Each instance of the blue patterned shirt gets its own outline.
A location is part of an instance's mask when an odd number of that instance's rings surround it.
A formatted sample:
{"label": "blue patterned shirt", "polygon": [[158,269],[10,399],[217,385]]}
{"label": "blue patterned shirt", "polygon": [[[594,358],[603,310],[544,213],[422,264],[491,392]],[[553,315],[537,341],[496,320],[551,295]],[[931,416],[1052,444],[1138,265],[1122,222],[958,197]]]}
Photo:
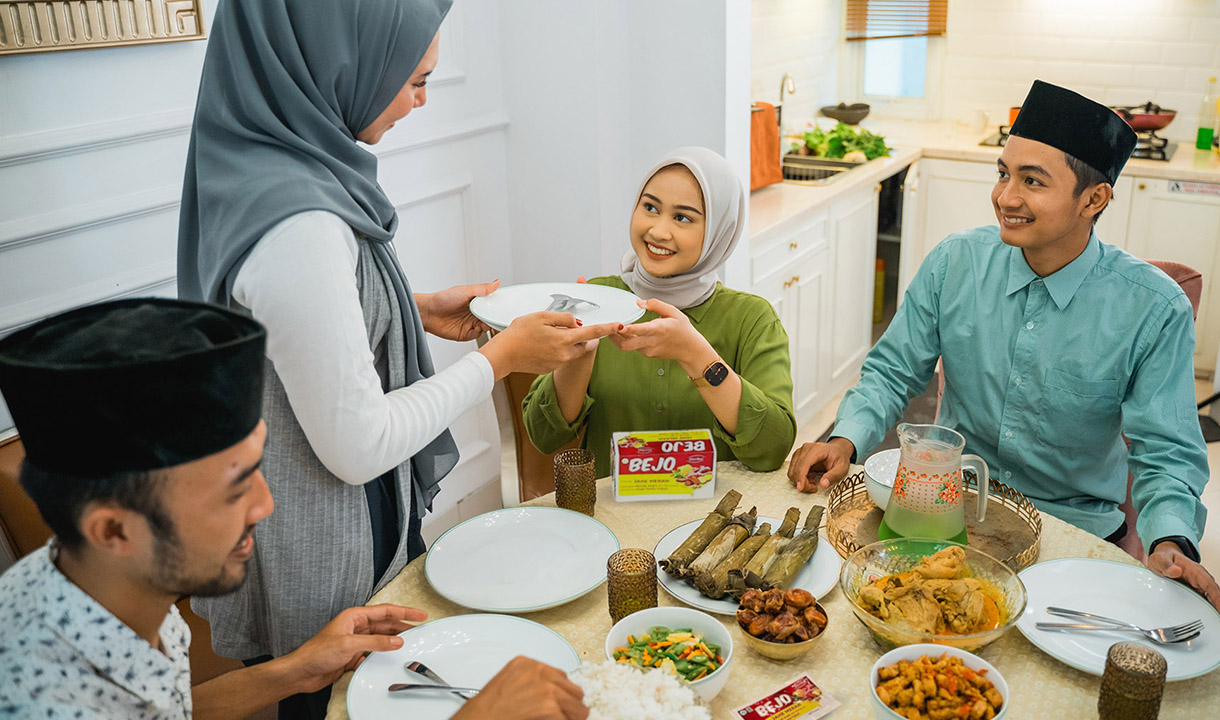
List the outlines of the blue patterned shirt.
{"label": "blue patterned shirt", "polygon": [[[946,382],[938,423],[955,429],[966,438],[966,451],[983,456],[993,477],[1022,491],[1038,508],[1103,538],[1115,532],[1125,519],[1118,506],[1126,497],[1128,469],[1134,474],[1133,503],[1139,514],[1136,528],[1144,543],[1179,535],[1198,545],[1207,515],[1199,497],[1210,474],[1194,396],[1193,357],[1195,342],[1191,305],[1180,287],[1160,270],[1092,235],[1083,253],[1059,271],[1040,279],[1026,263],[1021,250],[1002,243],[995,225],[954,234],[938,245],[923,262],[888,330],[866,358],[860,383],[844,397],[832,435],[852,440],[862,460],[900,417],[909,399],[925,390],[942,355]],[[1131,440],[1129,453],[1121,434]]]}
{"label": "blue patterned shirt", "polygon": [[97,718],[121,720],[188,720],[192,714],[189,656],[190,631],[176,608],[172,606],[159,632],[163,651],[155,648],[68,579],[53,564],[54,547],[50,544],[20,560],[0,577],[0,718]]}

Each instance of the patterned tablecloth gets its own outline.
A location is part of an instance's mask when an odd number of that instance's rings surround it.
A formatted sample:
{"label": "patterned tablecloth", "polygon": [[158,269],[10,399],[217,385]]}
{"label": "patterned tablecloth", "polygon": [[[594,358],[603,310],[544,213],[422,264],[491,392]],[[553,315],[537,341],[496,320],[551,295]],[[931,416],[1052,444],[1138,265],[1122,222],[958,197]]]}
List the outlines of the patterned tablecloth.
{"label": "patterned tablecloth", "polygon": [[[787,664],[760,657],[739,641],[729,684],[712,703],[713,716],[719,720],[733,717],[731,710],[753,700],[803,671],[844,704],[829,716],[834,720],[873,718],[868,679],[870,668],[883,651],[853,614],[841,592],[837,588],[821,600],[830,620],[825,636],[810,654]],[[599,480],[595,517],[615,532],[623,547],[638,547],[651,550],[664,534],[683,523],[704,517],[728,489],[735,488],[743,495],[743,506],[757,505],[760,516],[782,517],[787,507],[800,506],[803,516],[812,504],[825,504],[827,494],[801,495],[787,482],[784,470],[763,474],[751,472],[735,461],[718,465],[717,500],[615,503],[610,479]],[[1001,671],[1012,690],[1010,718],[1095,717],[1101,678],[1078,671],[1039,651],[1015,628],[979,653]],[[524,615],[557,631],[571,643],[586,662],[604,662],[603,642],[611,626],[604,585],[567,605]],[[1112,544],[1044,513],[1040,560],[1068,557],[1098,558],[1135,564],[1134,560]],[[371,599],[373,603],[394,603],[426,610],[432,619],[471,612],[436,595],[424,577],[422,557],[407,566],[397,578]],[[1216,673],[1167,685],[1160,715],[1161,719],[1220,717],[1220,678]],[[335,684],[327,720],[347,720],[346,695],[351,673]],[[553,493],[525,504],[554,506]],[[658,587],[660,605],[679,603]]]}

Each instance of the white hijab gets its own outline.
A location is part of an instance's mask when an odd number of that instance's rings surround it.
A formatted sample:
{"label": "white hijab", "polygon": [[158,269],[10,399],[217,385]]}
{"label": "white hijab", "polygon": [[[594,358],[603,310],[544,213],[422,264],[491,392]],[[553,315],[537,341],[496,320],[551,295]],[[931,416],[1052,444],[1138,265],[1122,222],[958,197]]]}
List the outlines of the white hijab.
{"label": "white hijab", "polygon": [[726,159],[712,150],[701,147],[683,147],[670,152],[649,171],[636,196],[637,205],[644,188],[656,173],[665,167],[681,164],[691,171],[701,189],[704,203],[705,233],[700,258],[689,270],[671,277],[654,277],[642,267],[634,250],[628,252],[621,261],[622,279],[635,294],[644,298],[656,298],[681,309],[697,306],[707,300],[715,290],[718,270],[728,258],[744,232],[746,196],[738,174]]}

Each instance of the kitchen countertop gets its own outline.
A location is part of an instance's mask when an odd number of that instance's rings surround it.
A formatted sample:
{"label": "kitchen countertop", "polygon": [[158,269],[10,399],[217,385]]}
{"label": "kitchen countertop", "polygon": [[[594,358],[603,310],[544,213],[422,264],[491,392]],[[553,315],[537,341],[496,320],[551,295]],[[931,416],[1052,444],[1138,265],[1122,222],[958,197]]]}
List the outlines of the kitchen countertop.
{"label": "kitchen countertop", "polygon": [[[884,135],[893,148],[891,156],[874,160],[848,172],[849,176],[822,186],[805,186],[782,183],[755,190],[750,196],[749,236],[752,245],[762,244],[800,224],[809,216],[828,208],[835,200],[888,178],[922,157],[992,164],[999,157],[1002,147],[979,146],[979,140],[997,131],[993,125],[980,133],[955,124],[876,119],[866,123],[869,130]],[[1132,158],[1124,168],[1123,176],[1203,182],[1220,183],[1220,156],[1213,152],[1196,150],[1188,143],[1181,143],[1169,162]]]}

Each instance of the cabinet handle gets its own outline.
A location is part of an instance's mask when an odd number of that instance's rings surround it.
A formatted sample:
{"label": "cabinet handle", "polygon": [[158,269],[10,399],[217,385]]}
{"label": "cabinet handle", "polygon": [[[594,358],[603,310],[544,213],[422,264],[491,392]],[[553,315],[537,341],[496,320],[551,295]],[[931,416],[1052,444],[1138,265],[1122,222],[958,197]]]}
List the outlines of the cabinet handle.
{"label": "cabinet handle", "polygon": [[798,283],[800,279],[800,275],[798,275],[784,282],[784,288],[786,289]]}
{"label": "cabinet handle", "polygon": [[1141,190],[1145,190],[1146,188],[1146,184],[1144,183],[1139,183],[1138,185],[1138,189]]}
{"label": "cabinet handle", "polygon": [[880,192],[882,188],[882,184],[878,182],[875,186],[874,191],[876,192]]}
{"label": "cabinet handle", "polygon": [[789,248],[790,250],[794,250],[798,249],[798,242],[790,242]]}

